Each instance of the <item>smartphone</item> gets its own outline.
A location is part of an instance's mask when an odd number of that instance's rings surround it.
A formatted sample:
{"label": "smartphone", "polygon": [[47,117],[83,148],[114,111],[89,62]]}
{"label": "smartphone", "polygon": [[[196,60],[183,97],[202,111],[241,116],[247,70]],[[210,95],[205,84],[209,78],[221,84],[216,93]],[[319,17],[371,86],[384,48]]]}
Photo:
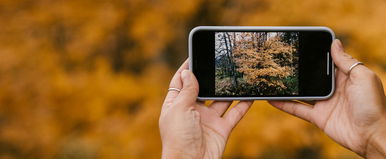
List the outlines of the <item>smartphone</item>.
{"label": "smartphone", "polygon": [[199,100],[319,100],[326,99],[332,96],[335,88],[334,72],[334,64],[332,60],[330,52],[332,42],[334,38],[334,32],[330,29],[326,27],[266,27],[244,26],[201,26],[193,28],[189,35],[189,65],[190,69],[195,75],[199,84]]}

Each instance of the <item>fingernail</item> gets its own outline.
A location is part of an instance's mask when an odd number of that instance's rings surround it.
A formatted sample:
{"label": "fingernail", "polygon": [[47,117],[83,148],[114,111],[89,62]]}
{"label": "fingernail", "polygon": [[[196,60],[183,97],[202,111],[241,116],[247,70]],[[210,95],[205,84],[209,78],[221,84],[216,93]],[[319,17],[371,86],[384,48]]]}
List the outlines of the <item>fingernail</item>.
{"label": "fingernail", "polygon": [[184,79],[188,79],[189,77],[189,70],[183,70],[181,73],[181,77]]}
{"label": "fingernail", "polygon": [[338,48],[340,51],[344,51],[344,50],[343,46],[340,40],[338,39],[334,40],[336,41],[336,44]]}

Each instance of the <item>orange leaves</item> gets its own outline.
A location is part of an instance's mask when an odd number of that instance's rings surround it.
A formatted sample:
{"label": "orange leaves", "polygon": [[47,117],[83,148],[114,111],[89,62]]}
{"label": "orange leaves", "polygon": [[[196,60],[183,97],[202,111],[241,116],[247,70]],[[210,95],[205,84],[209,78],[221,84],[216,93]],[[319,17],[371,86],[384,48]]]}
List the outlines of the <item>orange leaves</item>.
{"label": "orange leaves", "polygon": [[[287,88],[283,82],[282,79],[292,76],[296,76],[296,73],[298,57],[295,55],[297,52],[297,45],[291,45],[282,41],[282,38],[275,33],[267,34],[271,36],[267,40],[261,39],[257,39],[257,41],[247,40],[242,40],[238,41],[236,46],[233,50],[234,60],[237,66],[237,71],[238,71],[244,74],[244,79],[248,84],[253,85],[268,86],[268,87],[285,89]],[[249,37],[253,35],[246,33],[243,37]],[[260,44],[263,45],[260,47],[255,47]],[[288,63],[291,65],[286,65]]]}
{"label": "orange leaves", "polygon": [[216,95],[244,95],[248,96],[255,95],[279,95],[298,94],[298,77],[297,73],[298,59],[298,33],[272,32],[227,32],[223,33],[216,33],[216,82]]}
{"label": "orange leaves", "polygon": [[216,50],[224,50],[225,54],[220,51],[216,51],[216,78],[215,82],[216,92],[217,95],[239,95],[243,96],[264,95],[279,95],[298,94],[298,76],[297,72],[298,62],[298,33],[270,32],[230,32],[226,33],[216,33]]}
{"label": "orange leaves", "polygon": [[[378,67],[377,71],[385,82],[385,59],[386,41],[385,20],[386,1],[379,0],[359,1],[346,0],[330,1],[316,0],[312,1],[258,0],[234,1],[214,0],[210,1],[192,0],[60,0],[53,1],[44,0],[3,0],[0,4],[0,22],[1,26],[0,43],[0,145],[1,151],[0,158],[66,158],[66,154],[75,158],[159,158],[161,151],[157,122],[160,108],[171,77],[179,64],[187,57],[186,41],[189,30],[194,26],[205,25],[326,25],[331,27],[343,41],[349,52],[372,68]],[[326,155],[318,158],[354,158],[353,154],[348,153],[321,134],[319,130],[274,109],[264,102],[256,102],[246,117],[234,131],[227,148],[224,158],[270,158],[263,155],[274,150],[274,154],[286,152],[284,156],[288,158],[302,158],[290,156],[307,146],[322,145],[321,151]],[[276,47],[282,45],[273,39],[266,41],[265,49],[257,51],[253,50],[253,42],[245,42],[249,48],[235,48],[235,62],[240,70],[254,74],[245,78],[260,84],[281,89],[285,89],[285,84],[276,78],[290,77],[294,73],[290,66],[282,67],[279,63],[294,64],[298,59],[290,53],[296,52],[296,46],[288,54],[289,47]],[[226,78],[220,85],[229,88],[230,78]],[[239,78],[238,83],[245,84],[246,80]]]}
{"label": "orange leaves", "polygon": [[[173,71],[167,63],[173,61],[177,63],[174,56],[167,61],[161,57],[170,40],[177,37],[183,38],[185,27],[178,26],[186,23],[182,21],[172,21],[173,10],[169,10],[169,5],[164,5],[161,11],[143,1],[136,0],[122,1],[93,1],[89,0],[69,1],[48,1],[42,0],[17,2],[8,0],[0,5],[0,23],[2,27],[0,38],[0,114],[1,121],[0,132],[0,158],[64,158],[75,155],[75,158],[88,158],[84,154],[90,154],[91,158],[140,158],[153,158],[160,155],[160,143],[157,131],[157,121],[161,104],[167,89],[168,83]],[[182,2],[178,3],[180,16],[190,16],[197,6],[197,1]],[[66,150],[67,145],[73,146],[76,152]],[[87,141],[87,145],[78,144],[78,140]],[[135,144],[140,143],[142,147]]]}

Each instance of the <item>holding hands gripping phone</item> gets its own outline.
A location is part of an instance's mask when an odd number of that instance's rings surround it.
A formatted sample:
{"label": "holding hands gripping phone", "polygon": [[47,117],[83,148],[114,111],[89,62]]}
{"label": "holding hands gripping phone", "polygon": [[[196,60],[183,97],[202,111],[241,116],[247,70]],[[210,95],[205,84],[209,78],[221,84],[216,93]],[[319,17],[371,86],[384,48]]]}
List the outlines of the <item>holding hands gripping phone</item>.
{"label": "holding hands gripping phone", "polygon": [[[331,49],[332,58],[337,68],[329,73],[335,72],[336,89],[334,94],[328,99],[317,101],[314,106],[310,106],[290,101],[268,101],[275,107],[310,122],[314,124],[324,131],[328,136],[341,145],[355,152],[363,157],[370,158],[386,158],[386,100],[381,81],[375,73],[344,52],[342,45],[339,40],[334,40]],[[221,158],[223,152],[229,135],[235,126],[248,110],[251,104],[249,101],[243,101],[234,107],[226,111],[232,102],[218,101],[207,107],[201,102],[197,100],[202,87],[200,81],[196,79],[198,74],[190,72],[187,68],[186,61],[177,72],[171,81],[170,88],[163,105],[159,123],[163,148],[163,158]],[[325,94],[319,94],[316,99],[326,98]],[[252,98],[260,98],[263,96],[256,94]],[[236,97],[227,95],[226,98],[230,97],[234,98]],[[247,95],[248,99],[253,96]],[[242,99],[240,95],[236,98]],[[286,99],[290,96],[285,95]],[[277,35],[269,35],[272,37]],[[222,97],[218,99],[226,99]]]}

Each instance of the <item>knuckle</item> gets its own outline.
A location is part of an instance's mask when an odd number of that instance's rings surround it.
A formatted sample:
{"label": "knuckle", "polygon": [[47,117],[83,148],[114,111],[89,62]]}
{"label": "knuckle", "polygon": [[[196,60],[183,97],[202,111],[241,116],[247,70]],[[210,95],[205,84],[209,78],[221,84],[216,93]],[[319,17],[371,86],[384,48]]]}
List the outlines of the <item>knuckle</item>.
{"label": "knuckle", "polygon": [[376,73],[371,70],[366,68],[364,72],[365,76],[369,79],[374,80],[378,80],[379,77],[378,77]]}
{"label": "knuckle", "polygon": [[239,107],[235,107],[235,110],[237,118],[239,118],[243,116],[243,112],[241,111]]}
{"label": "knuckle", "polygon": [[190,90],[194,89],[194,86],[191,84],[185,84],[183,87],[183,89]]}
{"label": "knuckle", "polygon": [[199,91],[199,90],[198,86],[194,85],[195,84],[191,84],[189,85],[185,88],[193,92],[194,93],[198,93]]}
{"label": "knuckle", "polygon": [[357,68],[353,68],[350,73],[350,76],[354,79],[375,79],[377,76],[373,71],[364,66],[357,66]]}
{"label": "knuckle", "polygon": [[343,58],[344,57],[348,59],[353,59],[353,57],[347,53],[345,51],[343,54]]}

